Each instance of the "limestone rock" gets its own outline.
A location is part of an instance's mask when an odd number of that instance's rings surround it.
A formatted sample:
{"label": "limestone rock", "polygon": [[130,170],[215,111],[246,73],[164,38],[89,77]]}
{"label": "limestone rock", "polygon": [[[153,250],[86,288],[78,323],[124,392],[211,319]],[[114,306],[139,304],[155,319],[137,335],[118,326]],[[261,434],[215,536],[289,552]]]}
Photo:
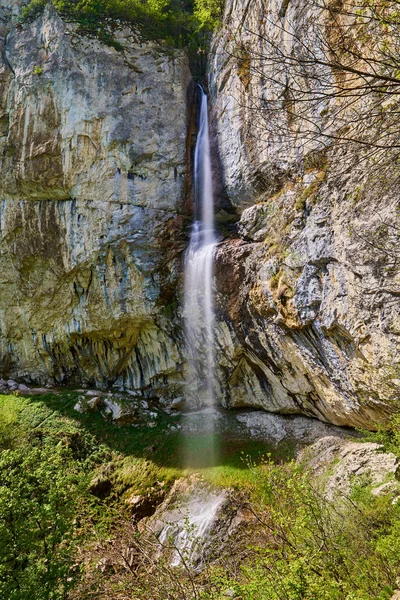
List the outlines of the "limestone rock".
{"label": "limestone rock", "polygon": [[154,514],[158,506],[160,506],[164,499],[165,495],[164,486],[160,484],[152,487],[146,495],[142,495],[134,494],[128,497],[125,502],[131,513],[134,520],[139,522],[143,519],[146,519]]}
{"label": "limestone rock", "polygon": [[18,391],[21,392],[30,392],[30,388],[24,384],[19,384],[18,387]]}
{"label": "limestone rock", "polygon": [[31,388],[29,393],[32,395],[41,395],[50,393],[48,388]]}
{"label": "limestone rock", "polygon": [[230,439],[235,443],[246,442],[250,439],[273,446],[284,445],[297,455],[307,446],[316,442],[322,438],[330,437],[337,440],[338,444],[345,439],[353,439],[355,433],[346,429],[323,423],[316,419],[297,416],[286,416],[268,413],[262,410],[250,410],[230,411],[207,408],[182,414],[179,421],[181,430],[184,435],[220,435],[229,447]]}
{"label": "limestone rock", "polygon": [[74,410],[81,413],[96,412],[104,408],[105,404],[103,398],[96,396],[92,397],[79,396],[78,401],[74,407]]}
{"label": "limestone rock", "polygon": [[388,479],[393,479],[397,472],[399,465],[399,459],[393,453],[385,453],[381,445],[374,443],[356,442],[330,437],[324,437],[303,451],[299,456],[299,460],[304,462],[315,476],[320,476],[329,473],[324,488],[326,496],[331,499],[338,495],[348,495],[353,485],[357,483],[368,485],[375,489],[375,494],[388,493],[393,490],[393,483],[398,488],[397,482],[391,481],[390,486],[391,490],[384,487],[388,483]]}
{"label": "limestone rock", "polygon": [[9,365],[12,376],[43,384],[48,382],[105,386],[116,382],[146,396],[173,397],[181,385],[181,337],[168,315],[177,302],[176,291],[184,240],[187,115],[187,93],[190,77],[187,59],[181,51],[164,53],[157,45],[139,42],[136,33],[126,28],[113,31],[124,50],[120,52],[78,32],[76,25],[65,23],[50,5],[34,22],[14,26],[22,3],[8,0],[0,7],[0,21],[8,31],[5,40],[0,40],[0,245],[1,299],[0,363]]}
{"label": "limestone rock", "polygon": [[89,411],[96,411],[101,409],[103,405],[103,401],[102,398],[96,396],[91,398],[91,399],[87,401],[87,406]]}
{"label": "limestone rock", "polygon": [[[382,179],[372,162],[358,160],[359,149],[350,145],[342,153],[333,142],[322,154],[317,151],[320,141],[317,130],[312,142],[302,135],[301,122],[292,123],[292,130],[301,132],[291,138],[281,133],[287,131],[289,117],[284,98],[272,82],[281,76],[267,60],[261,65],[270,77],[258,77],[256,53],[243,57],[237,42],[259,44],[264,37],[288,54],[297,50],[284,30],[292,27],[300,40],[317,26],[323,27],[317,6],[296,1],[289,2],[281,15],[280,3],[273,0],[249,3],[244,0],[227,0],[223,27],[214,36],[210,61],[209,82],[213,106],[213,125],[227,193],[239,216],[237,235],[224,239],[216,249],[215,283],[217,291],[217,315],[218,395],[224,406],[238,408],[252,406],[279,413],[309,415],[337,425],[350,425],[373,429],[387,422],[398,395],[398,357],[400,353],[399,272],[385,268],[388,259],[378,249],[379,243],[397,253],[399,241],[382,232],[382,224],[400,229],[396,173],[384,172],[388,183],[382,189]],[[273,124],[263,120],[269,97],[274,101]],[[323,125],[323,115],[309,115],[312,122]],[[333,75],[326,69],[326,81]]]}
{"label": "limestone rock", "polygon": [[74,406],[74,410],[77,412],[82,413],[86,412],[86,401],[85,397],[81,396],[78,397],[78,401]]}
{"label": "limestone rock", "polygon": [[162,504],[157,509],[152,517],[142,520],[139,524],[139,530],[151,536],[154,544],[154,538],[158,539],[158,547],[156,551],[158,555],[163,554],[169,561],[172,566],[179,566],[183,556],[186,563],[199,570],[205,557],[214,555],[227,539],[231,522],[239,510],[239,506],[231,507],[229,490],[214,490],[193,475],[190,479],[177,480]]}

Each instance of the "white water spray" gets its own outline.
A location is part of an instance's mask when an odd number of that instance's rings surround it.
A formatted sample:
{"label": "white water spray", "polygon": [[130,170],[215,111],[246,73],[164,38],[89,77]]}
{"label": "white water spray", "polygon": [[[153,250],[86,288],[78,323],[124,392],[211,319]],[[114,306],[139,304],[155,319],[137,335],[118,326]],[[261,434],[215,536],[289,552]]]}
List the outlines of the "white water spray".
{"label": "white water spray", "polygon": [[[200,406],[203,410],[203,423],[208,434],[211,433],[211,438],[207,437],[199,458],[209,466],[216,464],[217,455],[214,432],[214,421],[215,389],[214,311],[212,286],[214,249],[217,242],[214,227],[214,206],[208,118],[208,101],[203,89],[199,86],[201,98],[200,123],[195,152],[195,215],[189,245],[185,259],[185,296],[184,309],[189,370],[187,385],[187,392],[191,408]],[[177,566],[182,562],[191,567],[201,564],[207,538],[217,521],[220,510],[225,498],[223,493],[206,492],[202,488],[192,491],[182,507],[170,513],[159,537],[162,547],[172,542],[173,552],[171,558],[171,566]],[[190,436],[186,436],[186,459],[191,467],[191,459]],[[198,447],[194,451],[199,454]]]}
{"label": "white water spray", "polygon": [[169,515],[174,521],[166,523],[159,538],[160,545],[171,545],[173,552],[171,558],[171,566],[178,566],[183,562],[188,566],[192,567],[201,565],[206,541],[216,524],[222,508],[227,499],[224,492],[219,493],[210,491],[198,490],[197,495],[191,498],[176,510],[176,514]]}
{"label": "white water spray", "polygon": [[215,404],[214,376],[215,372],[214,327],[214,312],[212,286],[214,249],[217,242],[214,227],[214,205],[208,116],[208,107],[207,96],[199,85],[201,96],[200,125],[195,152],[195,218],[185,261],[185,314],[187,346],[189,365],[189,386],[194,394],[197,405],[211,407]]}

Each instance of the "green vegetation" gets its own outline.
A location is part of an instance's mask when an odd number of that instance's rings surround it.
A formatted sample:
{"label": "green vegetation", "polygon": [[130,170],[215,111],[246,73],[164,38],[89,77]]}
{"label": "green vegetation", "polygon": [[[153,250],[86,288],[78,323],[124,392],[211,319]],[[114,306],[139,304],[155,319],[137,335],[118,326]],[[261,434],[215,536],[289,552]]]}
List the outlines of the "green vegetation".
{"label": "green vegetation", "polygon": [[[81,502],[87,487],[86,462],[91,453],[83,447],[79,449],[79,442],[71,430],[50,432],[46,436],[40,425],[43,419],[43,411],[27,411],[27,402],[15,397],[2,397],[0,417],[0,470],[1,476],[0,499],[0,597],[18,600],[31,598],[46,599],[64,598],[76,575],[73,559],[75,545],[79,537],[79,519],[84,513]],[[96,457],[92,452],[91,461]]]}
{"label": "green vegetation", "polygon": [[96,35],[105,42],[115,46],[119,51],[121,47],[114,41],[110,31],[117,21],[135,26],[140,32],[143,40],[161,40],[175,47],[193,46],[200,47],[204,44],[210,32],[219,24],[223,9],[223,2],[218,0],[171,0],[33,0],[23,9],[23,18],[28,21],[33,19],[42,12],[46,5],[52,3],[55,9],[66,19],[79,23],[83,32]]}
{"label": "green vegetation", "polygon": [[[33,598],[41,600],[127,598],[134,600],[188,599],[217,600],[225,597],[226,590],[234,590],[242,600],[389,600],[396,583],[400,562],[400,505],[391,494],[375,497],[368,480],[359,481],[349,495],[331,501],[322,495],[322,480],[312,479],[304,468],[292,461],[293,448],[283,445],[271,458],[262,458],[271,448],[256,442],[244,444],[230,440],[222,447],[217,466],[208,467],[200,462],[187,469],[182,461],[182,446],[186,447],[186,461],[204,455],[213,441],[207,435],[185,439],[180,432],[170,430],[176,419],[160,412],[156,427],[117,427],[97,413],[80,414],[73,410],[79,394],[70,391],[38,397],[0,396],[0,597],[12,600]],[[128,500],[139,495],[146,499],[146,515],[159,503],[177,478],[191,473],[193,469],[213,485],[228,487],[232,490],[232,506],[240,506],[255,516],[236,532],[224,550],[218,545],[202,573],[188,573],[183,567],[176,572],[160,559],[152,561],[148,539],[135,528],[132,522],[133,509]],[[400,456],[400,419],[395,417],[391,431],[367,435]],[[120,563],[128,548],[134,549],[134,567]],[[95,566],[107,560],[121,567],[103,570]]]}
{"label": "green vegetation", "polygon": [[222,580],[220,568],[216,567],[214,584],[219,588],[217,592],[203,597],[220,598],[224,588],[234,589],[243,600],[389,600],[395,587],[400,561],[400,507],[390,496],[374,497],[366,482],[356,487],[348,497],[333,501],[326,499],[307,473],[294,463],[283,465],[266,463],[261,476],[258,472],[252,499],[253,509],[257,515],[258,522],[252,534],[246,529],[246,536],[236,550],[243,557],[239,575],[233,563],[225,568]]}
{"label": "green vegetation", "polygon": [[323,183],[326,176],[326,172],[327,171],[323,170],[318,172],[316,176],[314,181],[304,189],[302,193],[297,198],[295,204],[295,209],[298,211],[302,211],[305,209],[307,200],[315,204],[319,190]]}
{"label": "green vegetation", "polygon": [[[79,395],[74,391],[36,397],[0,396],[0,597],[9,600],[41,599],[64,600],[84,577],[78,556],[93,544],[113,536],[129,520],[131,513],[126,501],[130,496],[141,494],[151,502],[159,502],[177,478],[189,472],[183,465],[181,434],[168,430],[174,420],[161,414],[156,427],[118,427],[106,421],[98,413],[80,414],[73,409]],[[241,457],[242,446],[230,446],[225,449],[218,467],[200,470],[215,484],[242,487],[250,476]],[[198,456],[207,447],[208,439],[205,435],[192,443],[193,456]],[[253,442],[244,449],[256,460],[265,447]]]}
{"label": "green vegetation", "polygon": [[39,76],[41,76],[43,73],[43,68],[39,66],[35,66],[33,69],[33,74]]}

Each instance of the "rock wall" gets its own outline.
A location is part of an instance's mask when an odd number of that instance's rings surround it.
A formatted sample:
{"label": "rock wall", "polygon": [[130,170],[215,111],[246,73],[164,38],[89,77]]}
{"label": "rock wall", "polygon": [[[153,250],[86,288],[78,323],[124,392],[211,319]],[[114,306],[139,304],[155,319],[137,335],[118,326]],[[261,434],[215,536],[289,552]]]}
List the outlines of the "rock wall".
{"label": "rock wall", "polygon": [[[110,385],[125,386],[140,394],[168,401],[181,396],[185,369],[181,315],[182,259],[190,216],[188,186],[189,138],[188,94],[191,78],[185,54],[142,43],[135,32],[124,28],[114,32],[122,52],[81,34],[49,8],[31,24],[18,23],[23,1],[6,0],[0,8],[0,375],[40,383]],[[385,173],[385,185],[377,184],[372,163],[357,159],[357,148],[322,144],[317,134],[305,138],[280,95],[284,72],[269,71],[265,78],[243,42],[259,40],[254,48],[262,54],[266,38],[289,54],[297,50],[285,31],[291,28],[298,36],[314,30],[320,14],[299,0],[227,0],[224,25],[213,40],[208,72],[216,146],[216,181],[226,189],[219,199],[220,219],[226,236],[216,250],[218,400],[227,407],[259,407],[273,412],[314,416],[337,425],[373,426],[386,420],[400,391],[399,344],[399,270],[387,267],[388,254],[398,246],[395,229],[383,231],[382,224],[398,223],[399,199],[390,173]],[[302,116],[322,127],[333,105],[328,102],[319,112]],[[273,121],[266,121],[262,108],[274,101]],[[334,76],[327,70],[318,73],[328,84]],[[233,209],[239,221],[232,236]]]}
{"label": "rock wall", "polygon": [[54,381],[58,383],[89,382],[100,385],[124,384],[146,395],[174,396],[181,385],[181,335],[171,317],[176,308],[181,256],[185,243],[186,146],[188,126],[187,95],[191,79],[187,59],[182,52],[164,51],[154,45],[141,43],[136,33],[126,28],[113,33],[124,49],[120,52],[94,39],[77,33],[77,26],[63,22],[52,7],[30,24],[17,23],[21,2],[11,2],[2,9],[0,89],[0,355],[3,375],[44,383]]}
{"label": "rock wall", "polygon": [[[276,412],[312,415],[335,424],[374,427],[377,422],[384,422],[400,393],[399,363],[400,305],[399,270],[388,266],[397,256],[399,213],[399,199],[395,174],[386,170],[384,174],[354,146],[340,147],[336,144],[323,144],[316,134],[312,139],[302,136],[300,123],[290,121],[292,116],[272,83],[284,75],[266,62],[262,63],[263,78],[257,58],[264,52],[267,38],[288,54],[297,52],[292,39],[302,39],[321,16],[299,0],[287,2],[227,0],[223,29],[215,37],[210,61],[209,82],[214,108],[214,125],[227,192],[240,216],[236,237],[221,241],[216,254],[216,277],[219,317],[218,336],[220,363],[220,395],[226,407],[257,406]],[[328,102],[320,114],[309,115],[318,130],[333,104]],[[275,109],[272,123],[265,120],[263,109],[273,102]],[[254,53],[244,54],[242,43],[251,40]],[[334,76],[326,66],[323,76],[327,82]],[[289,139],[283,134],[289,127],[294,133]]]}

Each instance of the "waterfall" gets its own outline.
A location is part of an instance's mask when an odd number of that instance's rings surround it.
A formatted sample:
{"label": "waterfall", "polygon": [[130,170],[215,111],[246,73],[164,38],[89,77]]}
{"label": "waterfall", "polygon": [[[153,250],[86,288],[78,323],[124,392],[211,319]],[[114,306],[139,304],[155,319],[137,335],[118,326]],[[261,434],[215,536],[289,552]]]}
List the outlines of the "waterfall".
{"label": "waterfall", "polygon": [[[185,270],[184,311],[188,366],[187,391],[189,408],[202,408],[202,422],[207,432],[206,442],[200,456],[196,439],[194,447],[197,461],[196,467],[216,465],[217,448],[214,424],[215,386],[214,311],[212,286],[214,249],[217,242],[214,225],[214,204],[209,133],[207,97],[202,88],[198,86],[201,97],[199,128],[195,152],[194,177],[195,204],[194,217],[189,244],[185,258]],[[209,536],[218,521],[218,516],[225,499],[225,494],[199,488],[192,491],[182,506],[168,513],[166,521],[159,537],[161,547],[172,543],[171,566],[178,567],[182,561],[191,567],[201,567],[202,554]],[[185,436],[184,440],[186,465],[191,467],[192,453],[190,436]],[[193,418],[193,413],[188,413],[187,419]],[[199,457],[202,464],[198,464]]]}
{"label": "waterfall", "polygon": [[201,566],[204,551],[211,534],[215,528],[227,498],[226,493],[197,489],[192,496],[184,500],[174,512],[167,515],[167,520],[160,534],[159,539],[161,546],[170,545],[173,550],[170,564],[174,567],[179,566],[183,561],[189,567]]}
{"label": "waterfall", "polygon": [[217,241],[214,226],[214,205],[208,116],[208,104],[207,97],[202,88],[198,86],[201,96],[200,121],[195,153],[194,177],[195,197],[195,216],[185,260],[185,315],[186,333],[190,387],[197,404],[203,407],[213,407],[215,403],[215,391],[214,387],[215,371],[214,326],[214,312],[212,286],[214,249]]}

